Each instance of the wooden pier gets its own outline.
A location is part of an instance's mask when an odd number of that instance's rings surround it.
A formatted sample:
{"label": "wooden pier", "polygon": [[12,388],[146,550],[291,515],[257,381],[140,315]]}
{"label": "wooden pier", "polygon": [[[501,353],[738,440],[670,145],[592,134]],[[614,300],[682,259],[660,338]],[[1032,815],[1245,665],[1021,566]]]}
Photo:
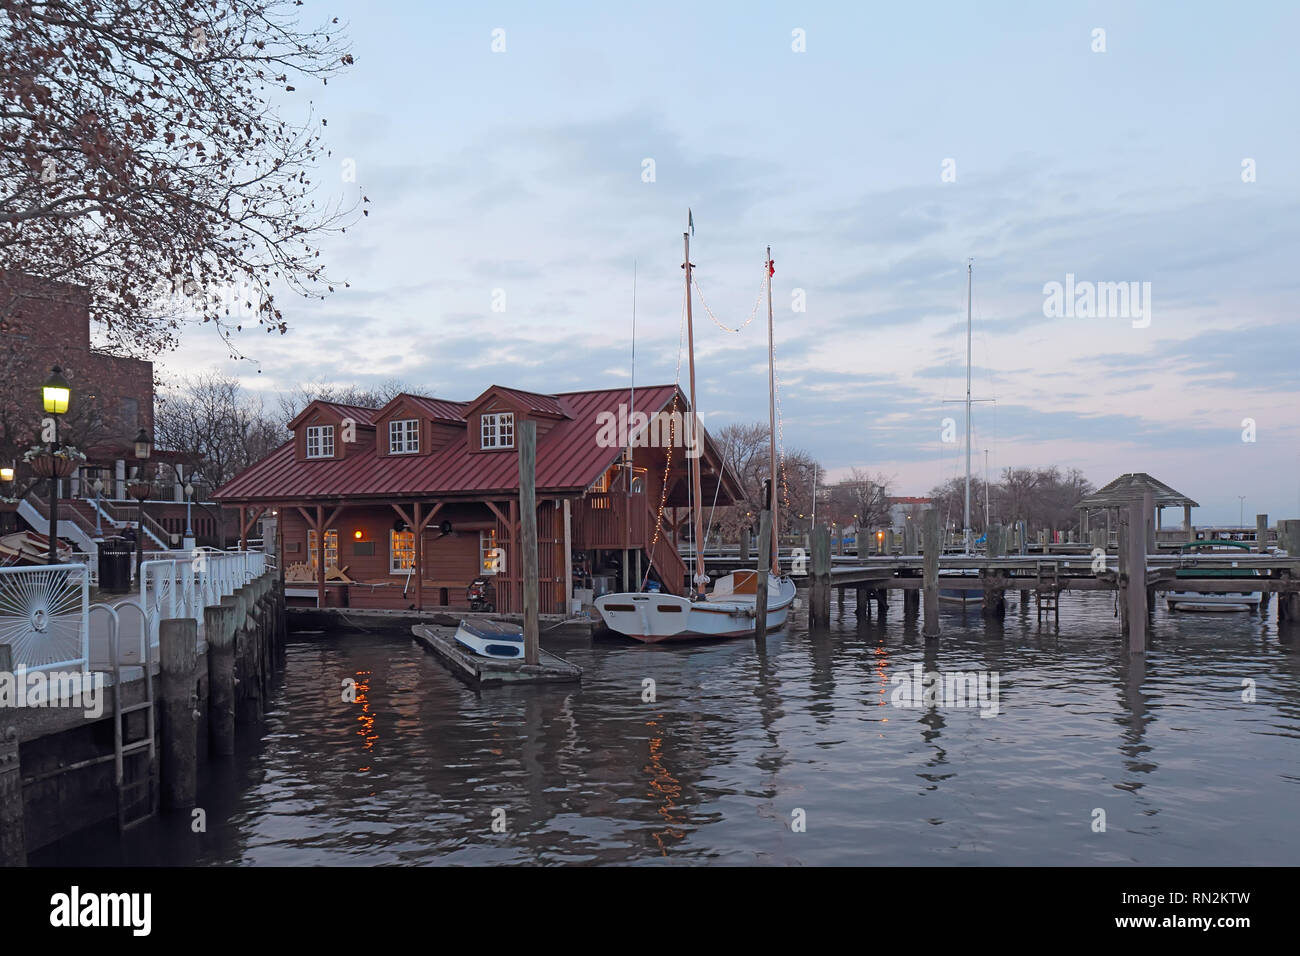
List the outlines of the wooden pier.
{"label": "wooden pier", "polygon": [[582,669],[541,648],[537,649],[538,660],[535,664],[522,660],[492,659],[469,653],[455,641],[455,628],[426,624],[419,624],[411,626],[411,632],[416,641],[443,661],[451,672],[474,686],[489,684],[544,681],[577,681],[581,679]]}

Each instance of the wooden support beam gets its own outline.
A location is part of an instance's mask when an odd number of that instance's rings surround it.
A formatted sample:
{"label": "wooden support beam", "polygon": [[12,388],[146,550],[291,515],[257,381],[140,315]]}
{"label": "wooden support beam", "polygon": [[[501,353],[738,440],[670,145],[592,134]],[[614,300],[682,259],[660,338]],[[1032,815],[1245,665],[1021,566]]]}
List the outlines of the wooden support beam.
{"label": "wooden support beam", "polygon": [[755,613],[755,640],[764,640],[767,632],[767,612],[770,570],[772,563],[772,513],[769,507],[764,507],[760,514],[757,573]]}
{"label": "wooden support beam", "polygon": [[325,519],[323,506],[316,505],[317,532],[316,536],[318,551],[317,561],[318,565],[318,608],[325,608],[326,580],[326,564]]}
{"label": "wooden support beam", "polygon": [[1146,511],[1142,502],[1133,502],[1128,508],[1128,532],[1127,536],[1128,554],[1127,568],[1128,572],[1127,602],[1129,647],[1130,653],[1144,653],[1146,644],[1147,622],[1146,553]]}
{"label": "wooden support beam", "polygon": [[1268,535],[1268,514],[1257,514],[1256,519],[1256,544],[1254,550],[1259,553],[1264,553],[1267,547]]}
{"label": "wooden support beam", "polygon": [[413,504],[413,515],[414,521],[407,521],[413,533],[413,573],[415,577],[415,603],[417,612],[423,611],[423,561],[422,557],[424,532],[425,524],[422,513],[422,503],[418,501]]}
{"label": "wooden support beam", "polygon": [[539,664],[539,612],[536,483],[536,421],[527,420],[520,422],[517,430],[519,482],[519,510],[521,517],[522,559],[520,564],[524,626],[525,662],[530,665]]}

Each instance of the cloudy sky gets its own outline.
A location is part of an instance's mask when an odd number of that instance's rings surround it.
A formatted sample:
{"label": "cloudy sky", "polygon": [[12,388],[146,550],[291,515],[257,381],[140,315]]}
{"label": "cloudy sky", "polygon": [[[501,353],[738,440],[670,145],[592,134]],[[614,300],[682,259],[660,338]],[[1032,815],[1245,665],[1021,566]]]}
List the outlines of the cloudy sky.
{"label": "cloudy sky", "polygon": [[[736,328],[753,314],[766,244],[773,248],[777,351],[786,444],[811,451],[834,475],[856,465],[893,476],[897,494],[919,494],[961,471],[961,444],[941,441],[943,418],[961,419],[965,362],[966,258],[974,258],[974,396],[974,446],[978,471],[987,447],[991,468],[1048,464],[1081,468],[1098,486],[1127,471],[1148,471],[1202,503],[1197,522],[1236,521],[1240,510],[1300,517],[1300,427],[1297,423],[1300,130],[1295,117],[1300,9],[1290,4],[819,4],[815,3],[491,4],[307,0],[307,17],[347,21],[357,66],[312,95],[334,152],[320,178],[327,193],[368,195],[372,215],[327,248],[333,274],[352,285],[325,302],[284,302],[289,335],[241,334],[239,361],[202,328],[158,364],[165,378],[219,366],[268,393],[305,381],[371,384],[395,377],[461,400],[495,383],[550,392],[631,382],[633,266],[636,270],[636,382],[671,382],[676,375],[682,303],[681,240],[688,205],[696,218],[692,254],[704,302],[720,322]],[[700,407],[708,428],[766,418],[764,311],[737,335],[721,330],[695,300]],[[1148,317],[1045,315],[1045,284],[1149,282]],[[355,161],[357,184],[343,182],[343,160]]]}

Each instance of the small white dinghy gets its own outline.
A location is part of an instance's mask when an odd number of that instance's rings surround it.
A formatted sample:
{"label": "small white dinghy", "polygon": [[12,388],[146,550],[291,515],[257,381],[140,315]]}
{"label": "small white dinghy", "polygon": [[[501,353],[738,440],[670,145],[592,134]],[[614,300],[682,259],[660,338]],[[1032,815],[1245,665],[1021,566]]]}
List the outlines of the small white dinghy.
{"label": "small white dinghy", "polygon": [[484,657],[499,659],[524,659],[524,639],[522,626],[505,622],[493,621],[471,621],[462,619],[455,634],[456,642],[474,654]]}

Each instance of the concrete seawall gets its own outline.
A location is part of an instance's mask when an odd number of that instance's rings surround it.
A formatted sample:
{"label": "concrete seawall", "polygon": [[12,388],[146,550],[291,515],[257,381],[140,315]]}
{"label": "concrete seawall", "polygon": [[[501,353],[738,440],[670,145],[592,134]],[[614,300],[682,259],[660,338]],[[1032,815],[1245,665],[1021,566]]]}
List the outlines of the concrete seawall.
{"label": "concrete seawall", "polygon": [[[273,674],[280,660],[286,630],[285,603],[277,571],[267,570],[202,612],[202,626],[193,618],[163,619],[160,624],[158,645],[151,667],[123,667],[118,687],[108,673],[99,700],[102,713],[89,715],[84,707],[67,705],[0,707],[0,866],[24,865],[27,853],[116,816],[122,825],[164,810],[193,807],[199,764],[233,754],[236,724],[255,726],[261,722]],[[0,671],[13,672],[8,647],[0,645]],[[113,723],[121,720],[120,738]]]}

